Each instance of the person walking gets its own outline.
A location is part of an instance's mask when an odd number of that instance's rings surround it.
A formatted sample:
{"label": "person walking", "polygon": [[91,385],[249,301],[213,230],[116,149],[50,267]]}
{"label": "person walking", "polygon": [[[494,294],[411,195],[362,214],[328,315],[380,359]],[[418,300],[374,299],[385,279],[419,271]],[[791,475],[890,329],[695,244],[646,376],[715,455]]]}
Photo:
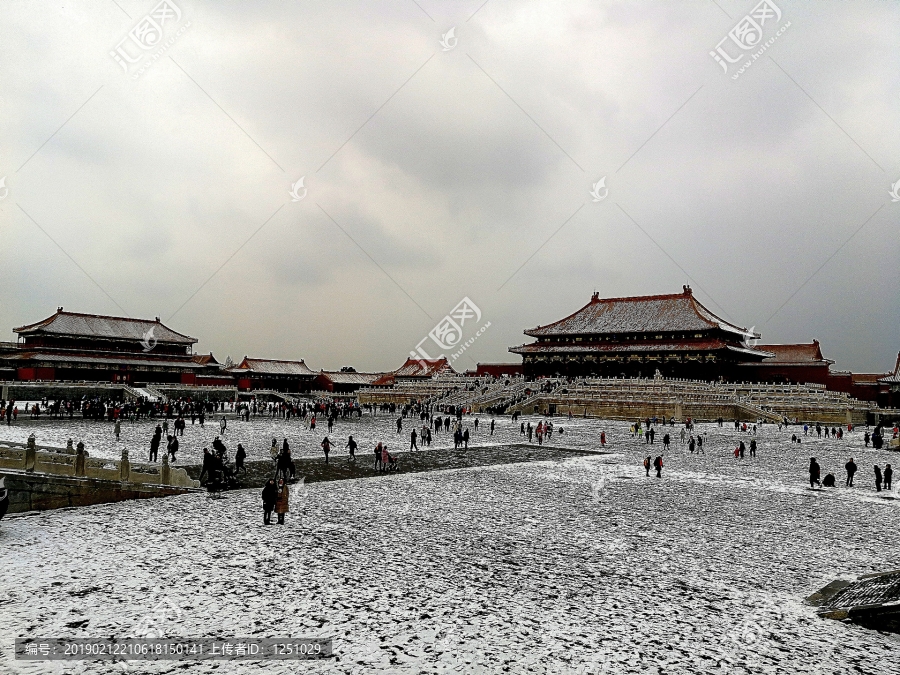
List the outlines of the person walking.
{"label": "person walking", "polygon": [[277,523],[283,525],[285,522],[285,514],[289,512],[289,489],[283,478],[278,480],[278,484],[275,505],[275,511],[277,515]]}
{"label": "person walking", "polygon": [[118,419],[116,419],[114,430],[114,431],[117,443],[118,442],[120,438],[121,428],[121,421]]}
{"label": "person walking", "polygon": [[271,525],[271,516],[276,504],[278,494],[278,490],[274,478],[269,478],[262,491],[262,498],[264,513],[264,525]]}
{"label": "person walking", "polygon": [[756,457],[757,443],[755,438],[750,440],[749,449],[749,455],[752,459]]}
{"label": "person walking", "polygon": [[652,461],[650,456],[648,456],[643,460],[643,465],[645,469],[646,475],[646,477],[649,477],[649,472],[652,465]]}
{"label": "person walking", "polygon": [[821,472],[820,466],[817,461],[815,457],[810,458],[809,473],[810,488],[813,488],[815,484],[821,486],[820,478]]}
{"label": "person walking", "polygon": [[875,483],[876,487],[876,491],[882,491],[882,482],[883,478],[881,470],[878,465],[874,465]]}
{"label": "person walking", "polygon": [[380,442],[375,446],[374,453],[374,469],[377,471],[381,462],[382,447],[382,443]]}
{"label": "person walking", "polygon": [[668,451],[670,442],[670,436],[667,432],[663,436],[662,443],[663,441],[664,450]]}
{"label": "person walking", "polygon": [[244,466],[244,462],[246,458],[246,452],[244,448],[241,443],[238,443],[235,458],[235,475],[239,471],[243,471],[246,475],[246,469]]}
{"label": "person walking", "polygon": [[606,442],[606,436],[605,431],[602,431],[600,436],[601,446],[605,448]]}
{"label": "person walking", "polygon": [[883,474],[883,486],[886,491],[891,491],[892,477],[892,469],[890,464],[886,464]]}
{"label": "person walking", "polygon": [[350,435],[347,443],[346,447],[349,451],[349,461],[355,462],[355,452],[358,446],[352,435]]}
{"label": "person walking", "polygon": [[495,420],[493,419],[491,419],[490,426],[490,435],[493,436],[495,427]]}
{"label": "person walking", "polygon": [[158,461],[158,450],[161,442],[162,429],[158,424],[151,439],[149,458],[150,463]]}
{"label": "person walking", "polygon": [[704,453],[703,446],[704,440],[702,435],[698,433],[698,435],[696,439],[697,445],[697,450],[698,454],[700,453]]}
{"label": "person walking", "polygon": [[410,451],[418,450],[417,443],[417,433],[414,427],[410,435]]}
{"label": "person walking", "polygon": [[693,454],[695,450],[696,446],[696,441],[693,435],[691,435],[689,440],[688,443],[689,452]]}
{"label": "person walking", "polygon": [[222,416],[221,420],[220,421],[220,435],[224,435],[226,431],[227,426],[227,422],[225,416]]}
{"label": "person walking", "polygon": [[845,465],[846,474],[846,478],[845,487],[853,487],[853,482],[854,476],[858,468],[852,456]]}
{"label": "person walking", "polygon": [[176,454],[179,448],[179,443],[177,439],[174,435],[170,435],[172,436],[168,436],[167,451],[170,457],[170,463],[174,463],[176,460]]}
{"label": "person walking", "polygon": [[468,426],[464,431],[462,437],[462,438],[464,445],[464,449],[468,450],[468,444],[470,436]]}
{"label": "person walking", "polygon": [[331,447],[331,443],[328,437],[326,436],[321,443],[321,446],[325,455],[325,463],[328,464],[329,462],[329,455]]}
{"label": "person walking", "polygon": [[201,471],[199,481],[202,485],[203,481],[205,475],[210,475],[213,467],[212,458],[208,448],[203,448],[203,455]]}
{"label": "person walking", "polygon": [[661,479],[661,474],[663,467],[663,460],[662,456],[657,456],[653,463],[653,465],[656,471],[656,477]]}

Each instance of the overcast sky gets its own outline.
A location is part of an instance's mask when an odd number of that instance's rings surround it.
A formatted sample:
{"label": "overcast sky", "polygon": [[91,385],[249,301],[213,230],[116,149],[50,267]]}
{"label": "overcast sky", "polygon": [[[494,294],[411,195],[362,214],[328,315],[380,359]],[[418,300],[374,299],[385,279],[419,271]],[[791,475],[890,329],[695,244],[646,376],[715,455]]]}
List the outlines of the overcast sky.
{"label": "overcast sky", "polygon": [[[200,339],[196,350],[234,357],[304,358],[312,368],[393,369],[464,296],[472,299],[490,326],[454,365],[461,371],[479,361],[518,361],[506,348],[528,341],[521,331],[562,318],[585,304],[595,289],[604,297],[679,292],[686,282],[709,309],[743,327],[755,326],[766,342],[819,341],[837,368],[871,372],[891,369],[900,345],[900,203],[889,194],[900,173],[900,2],[776,2],[781,17],[752,1],[634,2],[482,0],[236,2],[175,0],[182,16],[149,0],[96,0],[50,3],[6,0],[0,29],[0,246],[0,331],[12,340],[11,328],[42,319],[57,309],[152,318]],[[160,41],[145,51],[128,33],[150,44],[159,36],[145,18],[155,7],[168,49],[146,68],[126,61],[158,52]],[[744,17],[755,12],[763,34],[757,46],[743,50],[728,31],[752,44],[757,38]],[[734,62],[726,73],[710,53],[718,47]],[[765,42],[767,49],[740,74],[739,70]]]}

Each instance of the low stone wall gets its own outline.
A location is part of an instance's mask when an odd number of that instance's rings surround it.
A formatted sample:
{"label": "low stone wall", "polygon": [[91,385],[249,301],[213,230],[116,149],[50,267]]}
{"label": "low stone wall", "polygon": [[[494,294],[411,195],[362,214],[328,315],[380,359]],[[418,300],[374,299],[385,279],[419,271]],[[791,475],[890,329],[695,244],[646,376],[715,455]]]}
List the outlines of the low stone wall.
{"label": "low stone wall", "polygon": [[163,461],[159,464],[129,462],[127,450],[123,450],[122,460],[90,458],[80,443],[78,448],[73,448],[71,440],[66,448],[37,447],[33,434],[25,445],[0,441],[0,470],[6,469],[54,476],[84,478],[138,484],[191,488],[199,487],[199,482],[191,479],[183,468],[169,467],[167,454],[163,453]]}
{"label": "low stone wall", "polygon": [[146,485],[94,478],[70,477],[18,471],[3,471],[10,500],[9,513],[21,513],[30,511],[85,506],[135,499],[165,497],[194,491],[190,488],[156,485]]}

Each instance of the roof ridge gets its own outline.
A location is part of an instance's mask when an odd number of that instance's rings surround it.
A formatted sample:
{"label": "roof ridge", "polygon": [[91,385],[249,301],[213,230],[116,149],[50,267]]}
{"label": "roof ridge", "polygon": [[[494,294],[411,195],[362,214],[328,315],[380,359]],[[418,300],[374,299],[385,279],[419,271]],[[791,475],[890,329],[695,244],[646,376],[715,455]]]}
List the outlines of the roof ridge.
{"label": "roof ridge", "polygon": [[304,359],[295,360],[287,359],[272,359],[253,357],[244,357],[244,360],[253,361],[275,362],[290,363],[305,363]]}

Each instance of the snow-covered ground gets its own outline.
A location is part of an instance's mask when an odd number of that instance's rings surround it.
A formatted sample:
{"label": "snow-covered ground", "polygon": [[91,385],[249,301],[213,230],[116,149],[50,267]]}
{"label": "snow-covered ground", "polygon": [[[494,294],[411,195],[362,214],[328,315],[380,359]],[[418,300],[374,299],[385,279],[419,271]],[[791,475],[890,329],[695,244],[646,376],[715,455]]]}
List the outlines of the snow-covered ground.
{"label": "snow-covered ground", "polygon": [[[353,435],[364,453],[380,441],[387,443],[391,450],[403,451],[409,448],[411,429],[421,430],[422,422],[416,418],[404,418],[402,432],[397,434],[396,419],[399,415],[365,413],[361,419],[337,420],[331,433],[320,418],[315,431],[308,429],[306,420],[256,417],[245,423],[232,415],[226,415],[227,428],[222,438],[232,455],[238,443],[243,443],[250,459],[268,459],[272,438],[276,438],[279,445],[287,438],[294,454],[301,456],[322,456],[321,441],[327,435],[335,446],[334,455],[346,454],[345,446],[349,435]],[[44,418],[22,420],[11,426],[0,425],[0,440],[25,442],[30,434],[34,433],[38,442],[63,448],[71,437],[75,446],[81,440],[92,457],[119,458],[123,447],[128,447],[132,461],[146,460],[153,431],[160,420],[144,420],[134,423],[122,421],[119,442],[114,437],[114,423],[79,418],[56,420]],[[521,422],[530,422],[534,428],[542,417],[521,417],[519,423],[512,424],[510,416],[494,418],[496,423],[494,437],[489,436],[490,415],[464,417],[464,426],[469,428],[473,445],[504,445],[524,440],[519,431]],[[200,463],[203,449],[209,447],[219,432],[219,421],[210,417],[204,427],[188,422],[183,436],[179,436],[178,464]],[[597,422],[593,420],[556,418],[553,423],[564,430],[563,434],[554,434],[552,444],[570,447],[598,442]],[[433,448],[453,447],[452,433],[433,433]],[[474,431],[474,419],[479,419],[479,431]],[[171,420],[168,433],[174,433]]]}
{"label": "snow-covered ground", "polygon": [[[626,423],[558,419],[567,432],[553,444],[595,447],[603,428],[615,453],[544,462],[310,484],[294,491],[286,526],[262,527],[258,490],[235,492],[218,501],[199,494],[51,512],[5,520],[0,525],[0,673],[122,673],[121,666],[87,662],[17,662],[11,658],[14,637],[165,635],[238,637],[333,636],[336,659],[328,662],[267,662],[264,673],[548,672],[552,673],[897,673],[900,638],[817,618],[801,599],[835,578],[896,568],[896,528],[900,501],[874,492],[872,466],[900,459],[900,454],[862,449],[862,430],[839,441],[806,438],[800,446],[789,442],[792,430],[762,427],[758,458],[735,460],[730,452],[744,434],[707,424],[706,454],[692,455],[675,440],[661,479],[644,477],[641,458],[661,452],[660,435],[652,449],[628,434]],[[809,490],[805,472],[811,455],[843,485],[843,465],[852,452],[860,469],[854,489]],[[220,662],[191,665],[187,672],[256,673],[258,665]],[[131,662],[129,673],[174,673],[186,670],[179,662]],[[392,432],[385,417],[383,429],[364,419],[354,436]],[[518,431],[501,418],[495,440],[518,440]]]}

